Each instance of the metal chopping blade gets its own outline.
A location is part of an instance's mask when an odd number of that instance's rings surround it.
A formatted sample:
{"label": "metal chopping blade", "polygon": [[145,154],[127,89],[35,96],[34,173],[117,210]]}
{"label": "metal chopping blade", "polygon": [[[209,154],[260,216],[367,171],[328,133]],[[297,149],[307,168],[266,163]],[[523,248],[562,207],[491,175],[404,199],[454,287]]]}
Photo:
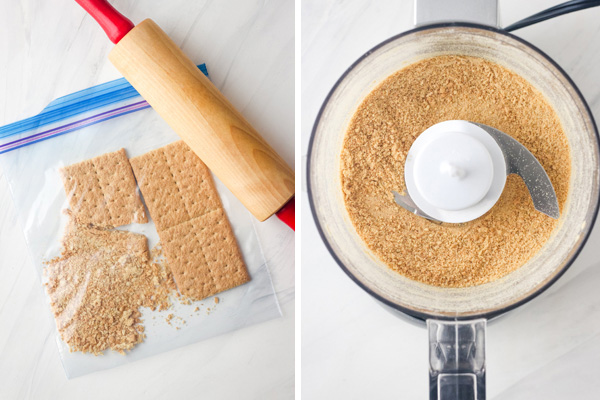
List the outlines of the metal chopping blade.
{"label": "metal chopping blade", "polygon": [[[476,125],[486,131],[496,142],[501,149],[505,160],[507,169],[506,174],[516,174],[520,176],[526,184],[536,210],[554,219],[558,219],[560,216],[558,201],[552,184],[546,172],[542,166],[532,153],[524,146],[510,136],[499,130],[489,126],[468,121],[464,121]],[[442,222],[430,216],[421,210],[414,202],[407,190],[404,195],[392,190],[396,204],[416,215],[438,223]]]}
{"label": "metal chopping blade", "polygon": [[402,194],[396,191],[392,191],[393,196],[396,203],[408,211],[418,216],[431,220],[431,221],[441,223],[441,222],[422,211],[414,202],[408,193]]}
{"label": "metal chopping blade", "polygon": [[558,219],[560,216],[558,201],[552,184],[546,172],[542,166],[532,153],[524,146],[516,140],[502,131],[486,125],[471,122],[484,130],[493,137],[503,152],[507,167],[507,175],[515,173],[520,176],[526,184],[536,210],[554,219]]}

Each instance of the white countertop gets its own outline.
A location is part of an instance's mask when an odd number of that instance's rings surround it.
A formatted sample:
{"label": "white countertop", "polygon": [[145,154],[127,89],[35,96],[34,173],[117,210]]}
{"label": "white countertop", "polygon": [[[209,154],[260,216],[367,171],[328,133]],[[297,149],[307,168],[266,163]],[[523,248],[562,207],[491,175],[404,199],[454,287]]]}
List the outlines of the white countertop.
{"label": "white countertop", "polygon": [[[0,383],[0,399],[167,399],[286,399],[294,397],[294,232],[274,218],[256,225],[283,312],[283,317],[220,336],[128,365],[70,380],[66,379],[58,354],[53,323],[49,318],[39,281],[29,259],[5,177],[0,170]],[[290,165],[294,164],[294,3],[290,1],[208,1],[115,0],[110,2],[135,23],[152,17],[196,63],[206,62],[212,80]],[[98,26],[73,0],[17,0],[1,3],[0,16],[0,126],[36,114],[54,98],[100,83],[121,77],[106,57],[112,45]]]}
{"label": "white countertop", "polygon": [[[349,279],[333,260],[319,237],[309,209],[305,182],[303,182],[302,211],[302,393],[304,399],[423,399],[428,397],[428,346],[425,328],[410,324],[392,315]],[[569,271],[549,290],[534,300],[489,325],[487,339],[487,399],[509,400],[532,399],[598,398],[600,366],[600,295],[598,289],[600,285],[600,227],[598,223],[584,250]],[[329,90],[350,64],[373,46],[393,35],[412,28],[412,1],[380,0],[328,1],[302,0],[302,149],[304,173],[309,137],[317,112]],[[565,69],[582,91],[598,120],[600,113],[600,7],[560,17],[514,32],[546,52]],[[500,0],[500,16],[504,26],[561,2],[544,0],[527,1]]]}

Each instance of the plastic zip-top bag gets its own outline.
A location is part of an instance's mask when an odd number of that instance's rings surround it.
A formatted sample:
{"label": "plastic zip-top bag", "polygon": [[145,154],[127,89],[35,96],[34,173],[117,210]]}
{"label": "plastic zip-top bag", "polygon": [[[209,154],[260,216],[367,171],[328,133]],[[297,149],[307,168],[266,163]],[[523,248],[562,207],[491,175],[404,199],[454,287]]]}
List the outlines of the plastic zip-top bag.
{"label": "plastic zip-top bag", "polygon": [[[206,167],[123,78],[59,98],[35,116],[0,128],[0,164],[8,181],[33,263],[40,278],[49,310],[56,325],[60,356],[67,376],[74,377],[113,367],[277,317],[281,314],[270,277],[249,212],[217,178],[212,178]],[[194,260],[200,260],[205,269],[194,269]],[[200,68],[208,76],[205,65]]]}

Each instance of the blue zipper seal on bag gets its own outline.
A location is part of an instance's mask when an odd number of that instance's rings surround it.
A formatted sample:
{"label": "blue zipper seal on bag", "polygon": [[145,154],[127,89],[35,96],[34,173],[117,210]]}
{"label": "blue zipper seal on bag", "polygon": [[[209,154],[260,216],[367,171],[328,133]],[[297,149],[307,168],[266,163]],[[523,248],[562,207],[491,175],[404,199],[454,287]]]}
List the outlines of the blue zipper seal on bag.
{"label": "blue zipper seal on bag", "polygon": [[[116,80],[95,86],[61,97],[53,101],[38,114],[32,117],[0,127],[0,139],[33,131],[37,132],[26,135],[15,140],[0,145],[0,154],[4,153],[48,139],[84,128],[101,122],[151,107],[145,100],[134,102],[78,119],[76,117],[89,112],[141,96],[123,77]],[[38,131],[45,126],[56,124],[70,119],[70,122],[39,132]],[[197,66],[208,78],[208,73],[205,63]]]}

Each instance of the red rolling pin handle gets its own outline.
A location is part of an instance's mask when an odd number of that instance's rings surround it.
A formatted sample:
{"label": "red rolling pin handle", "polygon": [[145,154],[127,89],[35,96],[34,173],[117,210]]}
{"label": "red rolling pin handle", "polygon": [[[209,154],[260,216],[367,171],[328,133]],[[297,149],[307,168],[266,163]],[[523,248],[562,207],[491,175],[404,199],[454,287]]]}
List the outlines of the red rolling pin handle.
{"label": "red rolling pin handle", "polygon": [[285,206],[276,213],[277,217],[295,231],[295,199],[293,196],[286,204]]}
{"label": "red rolling pin handle", "polygon": [[83,8],[95,19],[105,32],[111,41],[116,45],[135,25],[128,19],[121,14],[110,5],[107,0],[74,0]]}

